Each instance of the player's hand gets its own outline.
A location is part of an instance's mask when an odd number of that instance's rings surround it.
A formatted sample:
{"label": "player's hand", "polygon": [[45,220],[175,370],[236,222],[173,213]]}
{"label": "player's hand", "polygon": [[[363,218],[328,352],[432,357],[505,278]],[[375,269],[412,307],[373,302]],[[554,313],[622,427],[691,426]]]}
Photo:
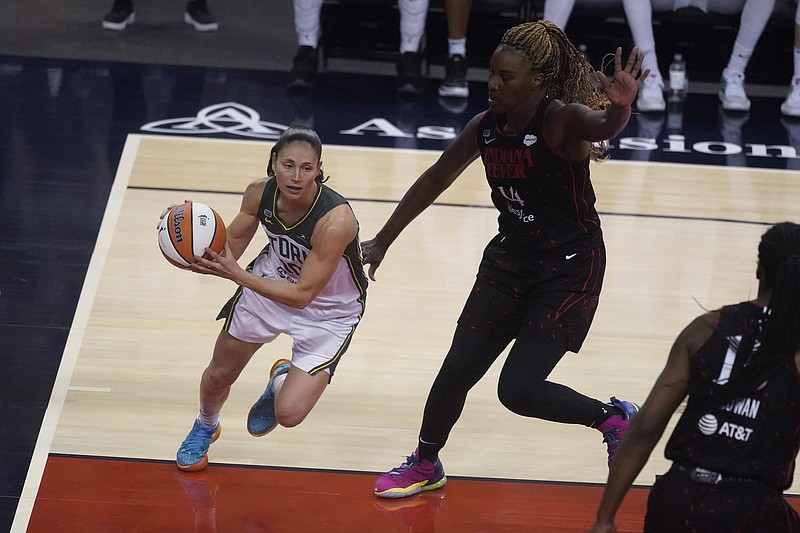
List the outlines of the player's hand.
{"label": "player's hand", "polygon": [[622,48],[618,47],[615,53],[614,62],[614,77],[609,81],[606,75],[601,71],[596,72],[596,76],[610,103],[625,108],[631,106],[639,89],[650,73],[649,69],[641,73],[641,68],[644,57],[639,51],[638,47],[633,47],[625,67],[622,66]]}
{"label": "player's hand", "polygon": [[195,257],[196,262],[190,265],[191,270],[198,273],[217,276],[223,278],[235,281],[244,270],[241,268],[231,252],[229,242],[226,241],[223,251],[219,254],[209,248],[205,249],[206,254],[210,258],[202,257]]}
{"label": "player's hand", "polygon": [[602,523],[598,521],[588,530],[588,533],[617,533],[617,527],[614,522],[608,523]]}
{"label": "player's hand", "polygon": [[361,245],[364,264],[369,264],[368,275],[372,281],[376,281],[374,274],[377,269],[380,265],[384,257],[388,247],[382,245],[375,239],[370,239],[372,240],[364,241]]}
{"label": "player's hand", "polygon": [[161,213],[159,217],[159,221],[157,224],[157,229],[160,229],[161,222],[166,215],[175,207],[181,205],[182,205],[189,201],[190,200],[185,200],[184,202],[180,203],[173,203],[168,205]]}

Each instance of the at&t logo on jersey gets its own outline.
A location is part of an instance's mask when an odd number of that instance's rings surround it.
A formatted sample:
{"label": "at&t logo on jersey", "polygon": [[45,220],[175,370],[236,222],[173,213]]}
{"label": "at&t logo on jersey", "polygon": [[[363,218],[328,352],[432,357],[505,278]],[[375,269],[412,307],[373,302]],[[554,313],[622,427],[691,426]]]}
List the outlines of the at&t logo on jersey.
{"label": "at&t logo on jersey", "polygon": [[[719,423],[717,417],[712,414],[705,414],[698,420],[698,428],[701,433],[708,436],[716,434],[725,436],[743,442],[747,442],[754,430],[752,428],[739,424],[728,422]],[[754,419],[757,417],[761,401],[750,398],[743,398],[731,402],[724,406],[722,410],[745,418]]]}

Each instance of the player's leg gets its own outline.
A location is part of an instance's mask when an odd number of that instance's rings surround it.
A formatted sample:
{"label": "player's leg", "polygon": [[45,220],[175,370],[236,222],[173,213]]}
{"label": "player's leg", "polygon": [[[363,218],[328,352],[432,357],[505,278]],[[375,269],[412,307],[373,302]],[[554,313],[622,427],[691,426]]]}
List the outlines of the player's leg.
{"label": "player's leg", "polygon": [[645,57],[642,64],[642,70],[650,70],[650,74],[639,91],[637,97],[637,111],[661,112],[667,108],[663,95],[664,83],[658,64],[654,34],[652,23],[652,8],[649,2],[643,2],[639,0],[622,0],[623,6],[634,43]]}
{"label": "player's leg", "polygon": [[584,395],[567,386],[546,379],[565,354],[566,348],[564,344],[554,340],[537,328],[532,327],[523,329],[509,353],[498,380],[498,396],[502,404],[511,411],[522,416],[570,424],[578,424],[597,429],[603,434],[608,450],[608,463],[611,464],[619,442],[631,418],[638,409],[638,405],[613,398],[608,404]]}
{"label": "player's leg", "polygon": [[318,48],[320,33],[321,11],[324,0],[294,0],[293,6],[295,30],[297,35],[298,49],[293,61],[289,86],[293,88],[306,89],[313,87],[315,83],[320,58]]}
{"label": "player's leg", "polygon": [[768,22],[774,8],[775,0],[746,0],[740,17],[741,22],[728,63],[722,74],[719,95],[723,108],[727,110],[742,111],[749,111],[751,103],[745,92],[745,70],[757,44]]}
{"label": "player's leg", "polygon": [[293,312],[289,327],[284,331],[294,339],[291,360],[280,359],[273,365],[267,387],[249,411],[247,423],[248,431],[255,436],[263,436],[279,425],[289,428],[296,426],[304,420],[319,400],[333,376],[336,367],[349,346],[363,311],[363,306],[354,304],[349,315],[329,317],[308,311]]}
{"label": "player's leg", "polygon": [[446,76],[438,90],[439,96],[465,98],[469,96],[469,91],[466,76],[467,67],[466,56],[467,33],[469,24],[469,18],[472,6],[472,0],[445,0],[445,8],[447,28],[448,55],[445,66]]}
{"label": "player's leg", "polygon": [[214,349],[212,359],[202,375],[200,387],[200,410],[191,430],[180,446],[177,455],[177,464],[180,469],[188,471],[204,470],[208,463],[207,453],[210,446],[219,436],[221,430],[220,421],[220,412],[229,395],[232,386],[261,344],[245,342],[237,339],[223,329],[219,333]]}
{"label": "player's leg", "polygon": [[276,385],[275,412],[277,421],[281,426],[289,428],[299,425],[308,415],[322,395],[329,382],[330,374],[324,370],[313,375],[292,365],[289,370],[283,383]]}
{"label": "player's leg", "polygon": [[429,0],[398,0],[398,8],[400,12],[400,37],[399,58],[397,63],[398,79],[397,91],[402,94],[419,95],[424,91],[424,79],[422,73],[422,42],[424,34],[429,4]]}
{"label": "player's leg", "polygon": [[564,30],[567,25],[575,4],[575,0],[547,0],[544,5],[544,9],[543,18],[552,22]]}
{"label": "player's leg", "polygon": [[[793,73],[790,85],[790,92],[781,106],[781,111],[784,115],[792,117],[800,117],[800,3],[798,3],[795,14],[794,23],[793,62]],[[785,125],[791,123],[783,121]],[[790,129],[788,125],[786,129]],[[798,129],[795,126],[794,130]]]}
{"label": "player's leg", "polygon": [[500,338],[459,323],[456,329],[452,345],[432,386],[425,406],[417,449],[408,456],[405,463],[380,476],[376,482],[374,490],[376,496],[383,498],[401,498],[442,487],[446,482],[443,466],[438,456],[463,409],[468,392],[485,374],[510,340],[510,336]]}

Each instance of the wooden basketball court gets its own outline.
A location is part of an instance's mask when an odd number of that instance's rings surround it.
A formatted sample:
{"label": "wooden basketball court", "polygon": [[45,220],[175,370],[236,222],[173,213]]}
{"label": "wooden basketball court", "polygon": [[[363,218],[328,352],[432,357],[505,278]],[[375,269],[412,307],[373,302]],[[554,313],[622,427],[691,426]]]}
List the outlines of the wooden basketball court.
{"label": "wooden basketball court", "polygon": [[[223,411],[221,438],[210,448],[210,469],[198,475],[181,474],[174,465],[175,453],[197,413],[199,381],[220,326],[213,318],[235,288],[230,282],[181,271],[165,261],[156,244],[157,216],[168,203],[191,199],[212,205],[227,222],[236,214],[245,184],[264,173],[271,142],[194,139],[134,134],[128,137],[17,515],[17,526],[30,516],[28,531],[372,531],[376,532],[415,531],[582,531],[589,527],[607,474],[605,445],[596,430],[518,417],[503,408],[494,394],[502,356],[473,391],[441,457],[450,481],[443,490],[400,501],[380,501],[371,494],[375,474],[399,464],[414,448],[427,392],[450,342],[456,319],[471,285],[483,247],[497,228],[481,166],[474,165],[394,243],[370,288],[365,316],[328,390],[302,426],[255,439],[245,429],[246,412],[264,388],[273,361],[290,353],[287,337],[263,348],[238,380]],[[704,309],[754,297],[756,249],[760,235],[774,222],[795,219],[800,198],[795,175],[787,171],[611,160],[591,167],[608,250],[608,268],[599,312],[580,355],[568,354],[550,377],[598,399],[619,398],[643,402],[679,329]],[[361,224],[361,240],[372,238],[415,177],[437,158],[435,151],[327,146],[322,155],[330,186],[348,197]],[[620,531],[641,531],[648,485],[668,467],[661,443],[638,479],[620,515]],[[248,261],[266,242],[260,232],[242,262]],[[789,493],[800,494],[797,482]]]}

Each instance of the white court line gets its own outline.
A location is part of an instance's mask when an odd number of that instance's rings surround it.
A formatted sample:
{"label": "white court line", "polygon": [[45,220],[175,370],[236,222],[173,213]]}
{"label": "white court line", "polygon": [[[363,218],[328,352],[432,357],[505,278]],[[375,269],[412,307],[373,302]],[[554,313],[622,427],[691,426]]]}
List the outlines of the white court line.
{"label": "white court line", "polygon": [[84,282],[79,300],[49,402],[32,456],[28,471],[11,528],[11,533],[24,533],[27,529],[44,470],[78,356],[109,250],[139,147],[140,135],[128,135],[108,200],[102,222]]}
{"label": "white court line", "polygon": [[97,387],[75,386],[69,386],[68,389],[69,391],[82,392],[97,392],[110,393],[112,388],[106,387]]}

